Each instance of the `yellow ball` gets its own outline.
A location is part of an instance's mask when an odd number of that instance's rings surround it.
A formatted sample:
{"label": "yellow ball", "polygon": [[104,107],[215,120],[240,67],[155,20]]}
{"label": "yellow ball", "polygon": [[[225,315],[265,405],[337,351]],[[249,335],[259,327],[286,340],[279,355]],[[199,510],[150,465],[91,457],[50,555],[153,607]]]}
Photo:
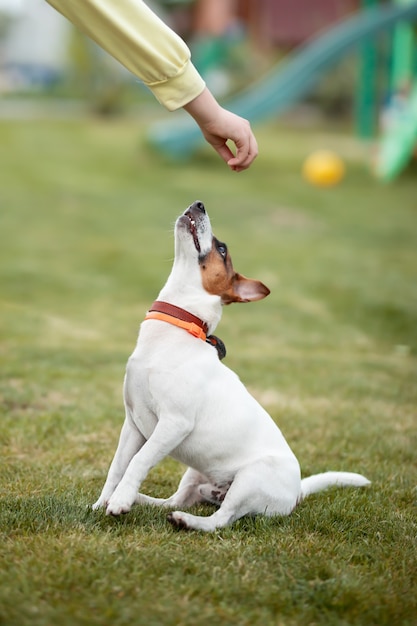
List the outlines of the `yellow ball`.
{"label": "yellow ball", "polygon": [[338,184],[344,176],[345,172],[345,167],[341,158],[336,154],[331,151],[325,150],[320,150],[312,153],[304,162],[302,172],[305,179],[312,184],[317,186],[328,187]]}

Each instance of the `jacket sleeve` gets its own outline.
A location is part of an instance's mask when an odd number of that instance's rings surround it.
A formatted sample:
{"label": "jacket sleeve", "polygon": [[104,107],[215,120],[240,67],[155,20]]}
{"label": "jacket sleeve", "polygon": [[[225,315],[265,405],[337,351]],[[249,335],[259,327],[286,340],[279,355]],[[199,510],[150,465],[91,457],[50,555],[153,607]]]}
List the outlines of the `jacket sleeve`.
{"label": "jacket sleeve", "polygon": [[202,93],[205,83],[190,60],[190,52],[184,41],[156,16],[142,0],[46,0],[54,7],[146,84],[160,103],[169,110],[175,110],[185,105]]}

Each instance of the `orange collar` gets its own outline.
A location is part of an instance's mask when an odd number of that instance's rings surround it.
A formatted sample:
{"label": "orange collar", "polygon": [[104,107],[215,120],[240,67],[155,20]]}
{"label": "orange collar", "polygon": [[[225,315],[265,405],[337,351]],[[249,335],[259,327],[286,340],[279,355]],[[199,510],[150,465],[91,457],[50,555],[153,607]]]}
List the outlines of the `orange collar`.
{"label": "orange collar", "polygon": [[185,310],[172,304],[160,301],[155,301],[146,315],[144,320],[154,319],[172,324],[185,330],[195,337],[201,339],[216,348],[220,361],[226,356],[226,349],[224,344],[219,338],[214,335],[207,336],[208,326],[204,321]]}
{"label": "orange collar", "polygon": [[187,311],[169,303],[159,301],[155,301],[146,315],[144,320],[153,319],[163,321],[184,329],[195,337],[206,341],[208,329],[208,325],[199,318],[193,315]]}

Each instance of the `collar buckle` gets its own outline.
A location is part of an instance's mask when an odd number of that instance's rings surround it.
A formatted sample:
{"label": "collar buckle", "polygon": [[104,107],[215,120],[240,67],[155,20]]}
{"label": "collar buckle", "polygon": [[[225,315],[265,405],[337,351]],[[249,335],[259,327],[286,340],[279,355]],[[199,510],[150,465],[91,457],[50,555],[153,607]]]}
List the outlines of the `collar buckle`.
{"label": "collar buckle", "polygon": [[193,322],[189,323],[189,324],[187,329],[189,333],[195,337],[203,340],[204,342],[206,339],[206,334],[203,329]]}

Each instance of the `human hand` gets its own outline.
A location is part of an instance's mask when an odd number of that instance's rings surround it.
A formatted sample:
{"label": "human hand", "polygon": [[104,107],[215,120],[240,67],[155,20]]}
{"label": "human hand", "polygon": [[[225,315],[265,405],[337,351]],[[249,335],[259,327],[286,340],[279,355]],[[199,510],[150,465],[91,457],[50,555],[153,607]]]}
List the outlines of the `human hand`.
{"label": "human hand", "polygon": [[[225,109],[220,106],[206,87],[202,94],[186,105],[183,108],[194,118],[207,142],[213,147],[232,170],[237,172],[247,169],[252,163],[258,154],[258,146],[248,121]],[[235,144],[236,153],[234,154],[227,143],[229,140]]]}

